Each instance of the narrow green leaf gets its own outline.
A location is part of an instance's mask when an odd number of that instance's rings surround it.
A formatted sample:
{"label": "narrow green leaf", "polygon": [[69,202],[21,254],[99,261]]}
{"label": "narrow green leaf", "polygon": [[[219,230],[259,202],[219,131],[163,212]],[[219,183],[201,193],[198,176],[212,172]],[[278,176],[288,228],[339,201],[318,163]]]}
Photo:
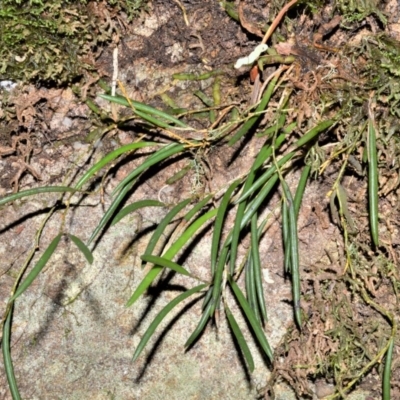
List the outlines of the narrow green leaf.
{"label": "narrow green leaf", "polygon": [[245,227],[250,220],[254,213],[256,212],[275,185],[278,180],[278,176],[276,173],[264,186],[261,190],[256,197],[248,206],[246,210],[244,210],[247,204],[246,200],[239,204],[235,220],[235,223],[233,228],[225,243],[226,246],[231,246],[230,267],[230,273],[233,274],[235,263],[236,257],[239,238],[241,230]]}
{"label": "narrow green leaf", "polygon": [[213,288],[212,302],[212,307],[210,310],[210,316],[213,315],[217,307],[220,302],[220,297],[222,289],[221,285],[222,283],[223,273],[229,250],[229,247],[223,247],[222,251],[218,260],[212,282]]}
{"label": "narrow green leaf", "polygon": [[368,184],[369,206],[369,214],[371,234],[373,242],[375,246],[379,246],[378,211],[378,171],[377,158],[376,137],[376,133],[373,121],[370,119],[368,126],[368,138],[367,142],[368,152]]}
{"label": "narrow green leaf", "polygon": [[211,285],[207,291],[203,301],[202,308],[202,312],[206,308],[212,296],[213,290],[213,286]]}
{"label": "narrow green leaf", "polygon": [[92,253],[86,245],[77,237],[71,234],[68,234],[68,235],[82,253],[88,262],[91,264],[93,263],[93,255]]}
{"label": "narrow green leaf", "polygon": [[129,107],[131,103],[134,108],[136,112],[139,111],[138,115],[143,116],[142,112],[148,114],[157,116],[165,119],[181,127],[188,127],[185,123],[174,117],[164,112],[154,108],[148,105],[130,99],[130,103],[129,102],[125,97],[119,96],[113,96],[104,94],[100,94],[99,97],[114,103]]}
{"label": "narrow green leaf", "polygon": [[284,199],[282,202],[282,234],[283,238],[284,256],[284,269],[285,273],[291,273],[291,248],[290,244],[289,223],[289,213],[287,203]]}
{"label": "narrow green leaf", "polygon": [[241,222],[241,230],[248,223],[255,212],[257,211],[277,182],[279,177],[276,172],[268,181],[260,191],[256,197],[251,202],[248,206],[245,212]]}
{"label": "narrow green leaf", "polygon": [[169,312],[177,305],[186,299],[194,294],[199,292],[208,285],[202,284],[191,289],[181,294],[174,299],[165,306],[158,314],[154,319],[142,337],[140,342],[135,350],[133,357],[133,362],[137,359],[143,350],[149,340],[159,325]]}
{"label": "narrow green leaf", "polygon": [[147,274],[140,283],[126,304],[126,307],[129,307],[133,305],[138,299],[148,288],[151,285],[158,275],[163,269],[163,267],[159,266],[154,266]]}
{"label": "narrow green leaf", "polygon": [[294,311],[295,319],[298,325],[301,330],[302,322],[300,302],[301,293],[300,288],[299,255],[298,250],[297,219],[295,212],[292,196],[290,190],[285,181],[283,181],[282,184],[283,188],[286,198],[288,210],[289,220],[289,236],[290,250],[291,260],[290,269],[292,277],[292,285],[293,299]]}
{"label": "narrow green leaf", "polygon": [[88,244],[91,244],[92,242],[99,233],[107,224],[113,216],[115,212],[119,207],[121,203],[125,200],[127,195],[134,185],[136,181],[134,180],[128,184],[120,191],[103,216],[95,229],[92,234],[88,241]]}
{"label": "narrow green leaf", "polygon": [[258,321],[261,323],[261,316],[259,310],[255,285],[254,276],[254,269],[252,257],[251,253],[250,253],[247,260],[245,268],[245,287],[247,300],[251,309],[253,310]]}
{"label": "narrow green leaf", "polygon": [[[261,168],[271,156],[272,155],[273,147],[272,148],[269,138],[266,143],[261,149],[257,156],[255,161],[252,166],[251,171],[254,172]],[[275,150],[279,149],[283,143],[284,143],[287,136],[286,134],[280,134],[275,140],[274,144]]]}
{"label": "narrow green leaf", "polygon": [[294,143],[295,146],[299,148],[303,146],[308,143],[320,134],[332,126],[336,121],[337,120],[331,119],[330,120],[326,120],[321,122],[310,130],[298,140]]}
{"label": "narrow green leaf", "polygon": [[228,306],[225,306],[225,310],[228,321],[233,333],[238,343],[244,357],[246,361],[250,372],[254,372],[254,362],[249,348],[241,330],[240,329],[235,319]]}
{"label": "narrow green leaf", "polygon": [[44,187],[35,188],[22,191],[6,196],[0,199],[0,206],[1,206],[7,203],[12,202],[16,200],[21,198],[35,195],[45,193],[57,193],[74,192],[78,190],[70,187],[58,186],[46,186]]}
{"label": "narrow green leaf", "polygon": [[146,256],[152,253],[159,239],[163,234],[165,230],[168,225],[178,213],[190,203],[191,199],[185,199],[168,212],[167,214],[159,224],[153,234],[150,240],[144,253]]}
{"label": "narrow green leaf", "polygon": [[199,322],[197,326],[189,338],[186,342],[184,346],[186,348],[190,347],[199,336],[201,334],[210,318],[210,310],[213,302],[209,302],[205,308]]}
{"label": "narrow green leaf", "polygon": [[171,177],[166,180],[166,184],[168,185],[171,185],[180,180],[190,171],[193,167],[192,163],[190,163],[177,172]]}
{"label": "narrow green leaf", "polygon": [[263,320],[266,321],[267,319],[267,313],[266,308],[263,288],[262,281],[261,268],[261,264],[259,250],[259,238],[257,226],[257,213],[254,214],[251,220],[251,250],[253,263],[254,279],[257,299],[260,312]]}
{"label": "narrow green leaf", "polygon": [[101,160],[91,167],[80,179],[76,185],[76,189],[81,189],[84,184],[93,176],[100,170],[109,163],[114,160],[121,155],[128,152],[142,148],[152,146],[159,146],[159,144],[154,142],[135,142],[121,147],[109,153],[100,159]]}
{"label": "narrow green leaf", "polygon": [[351,216],[348,208],[347,195],[346,191],[340,183],[337,184],[336,194],[339,202],[340,208],[340,212],[341,216],[345,215],[344,216],[350,229],[349,228],[349,232],[353,234],[357,232],[357,229]]}
{"label": "narrow green leaf", "polygon": [[19,395],[18,387],[15,376],[14,371],[11,355],[11,326],[13,306],[12,305],[8,312],[8,314],[3,326],[3,334],[1,344],[3,356],[4,368],[7,378],[10,390],[13,400],[21,400],[20,393]]}
{"label": "narrow green leaf", "polygon": [[120,211],[114,218],[111,223],[111,226],[116,224],[117,223],[127,215],[141,208],[148,207],[165,207],[165,204],[159,201],[153,200],[141,200],[127,206]]}
{"label": "narrow green leaf", "polygon": [[255,115],[249,118],[243,125],[236,134],[232,137],[228,143],[231,146],[239,140],[259,122],[263,115],[261,111],[264,111],[268,104],[273,92],[278,79],[277,75],[269,84],[260,102],[255,111]]}
{"label": "narrow green leaf", "polygon": [[206,213],[198,218],[191,224],[171,246],[165,253],[163,256],[164,258],[171,259],[177,254],[190,239],[192,239],[196,231],[205,223],[216,215],[218,211],[218,208],[210,210]]}
{"label": "narrow green leaf", "polygon": [[302,200],[307,182],[311,169],[311,165],[307,165],[303,168],[302,172],[296,191],[294,201],[294,205],[295,213],[296,217],[298,217],[299,211],[301,206]]}
{"label": "narrow green leaf", "polygon": [[282,129],[282,132],[287,135],[290,135],[297,127],[297,121],[295,121],[293,122],[286,127]]}
{"label": "narrow green leaf", "polygon": [[192,217],[202,209],[209,201],[212,197],[212,194],[208,195],[203,199],[193,206],[193,208],[187,212],[187,213],[184,217],[184,218],[186,221],[190,221]]}
{"label": "narrow green leaf", "polygon": [[[217,209],[213,209],[208,212],[200,217],[191,224],[163,255],[163,259],[171,260],[181,249],[187,242],[188,240],[192,238],[197,230],[206,222],[211,218],[215,216]],[[156,265],[151,269],[141,282],[131,297],[128,301],[126,306],[129,307],[143,294],[156,278],[159,273],[163,270],[163,267]]]}
{"label": "narrow green leaf", "polygon": [[[308,132],[298,140],[294,144],[295,147],[299,148],[303,146],[308,143],[321,133],[333,125],[337,121],[333,120],[328,120],[322,122]],[[243,201],[248,197],[256,190],[264,184],[275,171],[275,166],[272,166],[256,181],[254,185],[248,188],[244,189],[242,196],[235,203],[239,203]],[[279,167],[283,167],[290,159],[294,157],[295,152],[290,152],[280,159],[277,163]],[[283,142],[286,135],[282,133],[276,140],[275,146],[277,149],[279,144]]]}
{"label": "narrow green leaf", "polygon": [[183,150],[184,146],[173,143],[172,145],[168,145],[151,156],[143,163],[132,172],[121,182],[113,192],[113,195],[118,194],[104,215],[92,234],[88,242],[90,244],[101,230],[102,230],[112,217],[120,205],[126,198],[126,196],[134,185],[135,183],[135,179],[145,170],[151,166],[176,153]]}
{"label": "narrow green leaf", "polygon": [[[236,213],[235,222],[232,230],[226,241],[226,245],[230,245],[230,273],[233,274],[234,272],[236,262],[238,247],[239,239],[241,231],[244,225],[242,224],[246,206],[248,202],[244,201],[238,205],[237,211]],[[246,188],[246,182],[245,185]]]}
{"label": "narrow green leaf", "polygon": [[207,107],[213,107],[214,105],[214,104],[213,100],[208,97],[205,93],[200,90],[197,90],[192,93],[199,98]]}
{"label": "narrow green leaf", "polygon": [[[246,200],[253,192],[250,193],[250,189],[253,187],[253,183],[258,169],[262,167],[263,163],[272,155],[272,148],[270,144],[265,144],[258,154],[250,170],[243,187],[243,193],[247,195],[245,200],[243,195],[241,196],[241,200],[235,202],[236,204],[240,203],[237,209],[234,226],[226,242],[226,245],[230,245],[231,249],[230,264],[230,272],[232,275],[235,267],[238,245],[241,230],[245,225],[243,222],[243,218],[247,204]],[[281,135],[276,141],[276,146],[280,146],[283,142],[285,138],[285,135]]]}
{"label": "narrow green leaf", "polygon": [[10,302],[15,301],[32,283],[47,263],[50,258],[54,252],[58,245],[63,234],[58,234],[52,241],[41,257],[25,279],[18,287],[14,295],[11,297]]}
{"label": "narrow green leaf", "polygon": [[[273,165],[267,169],[256,181],[253,185],[246,190],[247,191],[243,190],[243,193],[239,199],[235,203],[237,204],[242,202],[252,195],[256,193],[260,187],[262,187],[276,172],[276,167],[277,166]],[[289,161],[294,157],[295,153],[291,152],[286,155],[280,159],[277,163],[278,167],[281,168]]]}
{"label": "narrow green leaf", "polygon": [[134,109],[134,113],[143,119],[156,127],[172,130],[175,127],[153,116],[143,112],[136,109]]}
{"label": "narrow green leaf", "polygon": [[190,276],[192,276],[187,270],[178,264],[174,262],[161,257],[150,255],[142,255],[141,258],[143,261],[155,264],[156,265],[166,268],[168,268],[174,271],[183,275]]}
{"label": "narrow green leaf", "polygon": [[265,335],[261,325],[257,320],[242,292],[234,280],[229,276],[229,283],[232,289],[234,294],[238,301],[247,319],[250,324],[257,339],[260,345],[271,362],[273,359],[273,353],[271,348]]}
{"label": "narrow green leaf", "polygon": [[270,126],[261,132],[257,134],[256,133],[256,137],[260,137],[269,136],[278,132],[284,125],[286,120],[287,112],[282,112],[274,125]]}
{"label": "narrow green leaf", "polygon": [[221,201],[218,211],[214,226],[213,232],[211,252],[211,273],[214,274],[220,242],[221,235],[227,209],[231,200],[232,194],[240,183],[240,180],[235,180],[229,187],[225,193]]}
{"label": "narrow green leaf", "polygon": [[265,226],[266,225],[268,221],[268,217],[264,219],[261,223],[258,228],[258,236],[260,240],[261,236],[263,233]]}
{"label": "narrow green leaf", "polygon": [[112,193],[113,196],[124,188],[130,182],[137,177],[143,172],[148,169],[152,166],[159,163],[175,154],[182,152],[186,148],[183,144],[172,143],[165,146],[150,156],[142,163],[136,168],[125,178],[119,183]]}
{"label": "narrow green leaf", "polygon": [[391,388],[391,368],[393,351],[394,343],[394,339],[395,338],[391,337],[388,349],[386,355],[384,370],[383,377],[383,400],[391,400],[390,392]]}

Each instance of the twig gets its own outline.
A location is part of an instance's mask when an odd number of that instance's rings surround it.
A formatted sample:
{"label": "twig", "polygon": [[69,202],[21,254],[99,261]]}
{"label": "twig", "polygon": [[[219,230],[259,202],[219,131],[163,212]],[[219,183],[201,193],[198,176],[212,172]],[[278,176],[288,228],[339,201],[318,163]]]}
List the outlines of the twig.
{"label": "twig", "polygon": [[264,36],[264,37],[261,43],[266,45],[266,43],[280,22],[284,15],[289,9],[291,6],[295,4],[298,0],[292,0],[285,6],[282,9],[274,20],[273,22]]}

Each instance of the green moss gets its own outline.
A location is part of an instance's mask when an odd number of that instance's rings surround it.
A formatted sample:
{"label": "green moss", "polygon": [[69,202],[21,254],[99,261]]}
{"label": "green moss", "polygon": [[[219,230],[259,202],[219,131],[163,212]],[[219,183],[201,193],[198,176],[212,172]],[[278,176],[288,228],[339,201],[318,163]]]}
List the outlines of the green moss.
{"label": "green moss", "polygon": [[39,0],[2,0],[0,6],[0,79],[52,81],[63,83],[70,81],[82,75],[84,70],[94,70],[93,54],[98,47],[110,41],[113,33],[117,28],[106,16],[123,10],[129,19],[133,18],[143,6],[143,0],[134,0],[123,2],[119,0],[109,1],[104,7],[85,1],[59,0],[52,2],[43,2]]}
{"label": "green moss", "polygon": [[343,16],[346,22],[360,21],[367,17],[371,15],[377,16],[382,23],[385,24],[387,23],[387,19],[378,8],[378,2],[374,0],[336,0],[336,6],[340,12]]}

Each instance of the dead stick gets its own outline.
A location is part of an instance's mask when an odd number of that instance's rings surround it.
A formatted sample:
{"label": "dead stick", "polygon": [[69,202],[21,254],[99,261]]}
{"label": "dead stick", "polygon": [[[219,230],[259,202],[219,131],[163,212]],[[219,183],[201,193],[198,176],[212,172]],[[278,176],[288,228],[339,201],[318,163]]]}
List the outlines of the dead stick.
{"label": "dead stick", "polygon": [[265,45],[267,41],[270,37],[280,22],[284,15],[292,5],[293,5],[299,0],[292,0],[285,6],[282,9],[274,20],[273,22],[266,33],[261,43]]}

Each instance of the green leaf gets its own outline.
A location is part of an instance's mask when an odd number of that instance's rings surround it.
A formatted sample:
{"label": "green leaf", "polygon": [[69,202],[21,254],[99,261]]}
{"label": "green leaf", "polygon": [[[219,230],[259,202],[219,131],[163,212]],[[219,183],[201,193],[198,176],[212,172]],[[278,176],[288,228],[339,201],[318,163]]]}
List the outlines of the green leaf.
{"label": "green leaf", "polygon": [[391,399],[390,392],[391,387],[390,383],[391,379],[391,368],[393,351],[394,343],[394,339],[395,338],[391,337],[389,343],[388,350],[387,350],[385,363],[383,377],[383,400],[389,400]]}
{"label": "green leaf", "polygon": [[142,337],[140,342],[137,347],[133,356],[133,362],[137,359],[143,350],[149,340],[159,325],[169,312],[177,305],[192,295],[199,292],[208,285],[202,284],[191,289],[181,294],[174,299],[165,306],[158,314],[154,319]]}
{"label": "green leaf", "polygon": [[139,116],[143,117],[143,113],[150,115],[155,115],[177,125],[181,127],[188,127],[185,123],[170,115],[164,112],[145,104],[129,99],[129,102],[125,97],[119,96],[113,96],[104,94],[100,94],[99,97],[114,103],[129,107],[133,106],[135,110],[134,110]]}
{"label": "green leaf", "polygon": [[138,167],[127,176],[114,190],[112,195],[117,195],[115,199],[93,232],[88,242],[90,244],[101,230],[102,230],[112,217],[122,202],[125,200],[126,196],[134,185],[137,177],[148,168],[177,153],[183,150],[185,146],[174,143],[166,146],[149,157]]}
{"label": "green leaf", "polygon": [[257,339],[260,345],[271,362],[273,359],[273,355],[272,350],[265,335],[261,325],[257,320],[242,292],[233,279],[230,276],[228,279],[233,292],[239,303],[247,319],[250,324]]}
{"label": "green leaf", "polygon": [[9,195],[4,197],[0,199],[0,206],[5,204],[16,200],[21,198],[35,195],[45,193],[54,193],[54,192],[58,193],[73,192],[78,191],[75,189],[70,187],[58,186],[46,186],[44,187],[34,188]]}
{"label": "green leaf", "polygon": [[11,351],[10,347],[11,343],[11,325],[13,305],[9,310],[5,321],[3,327],[3,334],[1,344],[3,356],[4,368],[7,378],[10,390],[13,400],[21,400],[15,376],[14,371],[11,355]]}
{"label": "green leaf", "polygon": [[159,201],[153,200],[141,200],[136,202],[129,205],[121,210],[114,218],[111,223],[111,226],[114,225],[124,218],[127,215],[141,208],[148,207],[165,207],[165,204]]}
{"label": "green leaf", "polygon": [[136,181],[132,181],[122,189],[118,194],[105,213],[101,219],[99,223],[92,233],[88,241],[88,244],[92,243],[92,242],[98,234],[107,224],[113,216],[115,212],[123,201],[125,200],[127,195],[134,185]]}
{"label": "green leaf", "polygon": [[224,246],[221,253],[217,263],[212,283],[213,287],[212,302],[212,307],[210,310],[210,317],[215,313],[216,308],[220,301],[220,297],[222,289],[221,284],[222,286],[223,271],[224,271],[229,249],[228,247]]}
{"label": "green leaf", "polygon": [[245,212],[241,221],[241,229],[246,226],[248,222],[249,222],[253,215],[257,211],[277,182],[279,177],[276,172],[268,181],[260,191],[256,197],[251,202],[248,206]]}
{"label": "green leaf", "polygon": [[138,299],[147,289],[153,282],[161,271],[163,270],[163,267],[159,266],[154,266],[147,274],[140,283],[126,304],[126,307],[129,307],[133,305]]}
{"label": "green leaf", "polygon": [[101,160],[91,167],[80,179],[76,185],[76,189],[80,189],[86,182],[100,170],[106,166],[109,163],[121,155],[125,153],[130,152],[137,149],[152,146],[156,146],[160,144],[153,142],[135,142],[121,147],[115,150],[101,158]]}
{"label": "green leaf", "polygon": [[257,213],[255,213],[251,220],[251,250],[253,263],[254,279],[257,299],[260,312],[263,320],[266,321],[267,319],[267,314],[262,283],[261,268],[261,264],[259,250],[259,238],[257,226]]}
{"label": "green leaf", "polygon": [[212,304],[212,302],[209,302],[205,308],[204,307],[203,313],[197,326],[189,338],[186,342],[184,346],[187,348],[190,347],[203,331],[207,323],[210,318],[210,312]]}
{"label": "green leaf", "polygon": [[278,79],[277,75],[269,84],[260,102],[255,111],[255,115],[249,118],[243,125],[236,134],[232,137],[228,143],[231,146],[241,139],[245,134],[256,126],[257,122],[259,122],[263,115],[262,112],[264,111],[268,104]]}
{"label": "green leaf", "polygon": [[[335,123],[335,120],[328,120],[322,122],[308,132],[293,144],[298,148],[299,148],[310,142],[312,140],[318,135],[330,127]],[[267,170],[252,186],[243,190],[243,194],[241,196],[236,202],[236,204],[240,203],[252,194],[268,180],[276,170],[276,166],[274,165]],[[295,152],[290,152],[280,159],[277,163],[279,168],[282,168],[290,159],[294,157]],[[286,135],[282,134],[277,138],[275,146],[276,147],[282,143]]]}
{"label": "green leaf", "polygon": [[282,234],[283,238],[284,256],[284,269],[285,273],[291,273],[291,248],[290,244],[289,223],[289,214],[287,202],[283,200],[282,203]]}
{"label": "green leaf", "polygon": [[[197,230],[206,222],[211,218],[215,216],[217,209],[213,209],[208,212],[200,217],[191,224],[163,255],[163,259],[171,260],[181,249],[194,235]],[[163,269],[163,267],[156,265],[151,269],[139,285],[131,297],[128,301],[126,306],[128,307],[134,304],[139,297],[143,294],[156,278]]]}
{"label": "green leaf", "polygon": [[299,329],[301,329],[302,321],[300,303],[301,292],[300,289],[299,256],[298,247],[297,222],[296,212],[294,208],[293,199],[290,190],[284,180],[282,183],[283,188],[286,198],[288,211],[289,221],[289,235],[290,253],[291,259],[290,268],[292,279],[292,284],[293,300],[295,319],[298,325]]}
{"label": "green leaf", "polygon": [[239,184],[241,180],[237,180],[232,183],[227,190],[224,195],[219,206],[217,215],[214,226],[213,232],[211,252],[211,273],[214,274],[215,269],[217,261],[217,257],[220,244],[220,240],[223,226],[227,209],[231,200],[232,194]]}
{"label": "green leaf", "polygon": [[228,306],[225,306],[225,310],[228,321],[233,333],[238,343],[244,357],[246,361],[250,372],[254,372],[254,362],[250,350],[242,333],[235,319]]}
{"label": "green leaf", "polygon": [[250,252],[247,260],[245,268],[245,284],[246,296],[250,307],[254,312],[257,320],[261,322],[261,317],[258,306],[256,291],[255,287],[254,272],[253,262],[252,257]]}
{"label": "green leaf", "polygon": [[186,199],[182,201],[171,210],[167,214],[163,219],[158,225],[151,238],[144,253],[146,255],[150,255],[153,251],[159,239],[162,235],[168,225],[178,213],[190,203],[191,199]]}
{"label": "green leaf", "polygon": [[113,196],[120,191],[134,179],[140,175],[140,174],[154,165],[157,164],[170,157],[185,150],[185,146],[181,144],[173,143],[165,146],[150,156],[142,163],[136,168],[125,178],[119,183],[112,193]]}
{"label": "green leaf", "polygon": [[302,200],[307,182],[311,169],[311,165],[307,165],[303,168],[302,172],[296,191],[294,201],[294,206],[296,217],[298,217],[299,211],[301,206]]}
{"label": "green leaf", "polygon": [[[243,190],[243,194],[241,196],[236,202],[237,205],[242,202],[252,195],[257,193],[258,189],[262,187],[276,172],[276,165],[272,165],[254,182],[248,190]],[[278,167],[281,168],[292,158],[294,157],[295,153],[291,152],[286,155],[280,159],[277,163]]]}
{"label": "green leaf", "polygon": [[[235,220],[234,226],[229,237],[226,242],[226,245],[230,245],[231,249],[230,264],[230,271],[232,275],[233,273],[236,261],[237,252],[239,239],[241,231],[251,217],[247,221],[246,223],[243,223],[243,219],[247,203],[244,198],[241,202],[240,199],[236,203],[236,204],[240,203],[237,210]],[[265,144],[260,151],[255,160],[250,170],[246,180],[243,187],[243,193],[247,194],[246,198],[251,194],[254,192],[249,193],[253,185],[257,170],[262,167],[263,163],[271,156],[272,152],[272,148],[269,144]],[[278,145],[282,143],[285,136],[281,134]],[[240,197],[243,198],[243,195]]]}
{"label": "green leaf", "polygon": [[372,239],[375,246],[379,246],[378,211],[378,171],[377,158],[376,137],[376,133],[373,121],[370,119],[368,126],[368,138],[367,142],[368,154],[368,188],[369,210],[369,214],[371,234]]}
{"label": "green leaf", "polygon": [[1,342],[1,349],[3,353],[4,367],[5,372],[7,377],[8,384],[13,400],[22,400],[18,390],[17,380],[15,379],[14,368],[12,361],[11,354],[11,324],[12,312],[14,307],[12,305],[8,312],[6,320],[4,321],[3,330],[3,336]]}
{"label": "green leaf", "polygon": [[192,239],[196,231],[205,223],[210,219],[214,217],[217,213],[218,209],[211,209],[206,213],[197,218],[181,235],[171,246],[165,253],[163,256],[164,258],[171,259],[177,254],[190,239]]}
{"label": "green leaf", "polygon": [[78,248],[83,254],[88,262],[91,264],[93,263],[93,255],[92,253],[86,245],[77,237],[71,234],[68,234],[68,235]]}
{"label": "green leaf", "polygon": [[156,265],[166,268],[168,268],[174,271],[183,275],[190,276],[192,276],[187,270],[178,264],[174,262],[161,257],[150,255],[142,255],[141,258],[143,261],[155,264]]}
{"label": "green leaf", "polygon": [[212,197],[212,194],[208,195],[203,199],[193,206],[194,207],[190,210],[188,212],[184,217],[184,218],[186,221],[190,221],[192,217],[204,207],[209,201]]}
{"label": "green leaf", "polygon": [[45,266],[57,247],[62,236],[62,234],[60,234],[55,237],[34,267],[30,272],[26,278],[18,287],[14,295],[11,297],[10,302],[14,301],[31,285],[34,280]]}
{"label": "green leaf", "polygon": [[293,144],[298,148],[302,147],[303,146],[308,143],[316,137],[321,133],[331,127],[332,127],[336,120],[333,119],[327,120],[321,122],[317,125],[311,129],[304,135]]}
{"label": "green leaf", "polygon": [[192,163],[190,163],[177,172],[171,177],[166,180],[166,184],[168,185],[171,185],[180,180],[190,171],[193,167]]}

